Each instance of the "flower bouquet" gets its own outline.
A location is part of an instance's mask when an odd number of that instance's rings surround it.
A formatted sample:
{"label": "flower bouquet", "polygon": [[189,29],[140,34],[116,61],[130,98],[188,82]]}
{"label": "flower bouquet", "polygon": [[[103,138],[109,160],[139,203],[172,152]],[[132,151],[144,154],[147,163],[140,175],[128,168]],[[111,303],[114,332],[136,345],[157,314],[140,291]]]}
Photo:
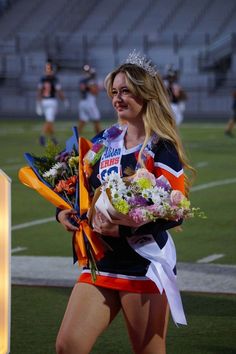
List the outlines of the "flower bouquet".
{"label": "flower bouquet", "polygon": [[190,218],[194,216],[204,217],[204,213],[200,212],[200,208],[194,208],[190,206],[190,202],[180,190],[173,190],[169,182],[163,175],[157,178],[145,168],[139,168],[135,174],[129,177],[122,178],[115,172],[105,176],[104,181],[100,190],[100,194],[95,204],[95,208],[105,215],[108,220],[114,223],[129,226],[137,227],[152,221],[163,219],[175,221]]}
{"label": "flower bouquet", "polygon": [[83,163],[83,157],[88,152],[91,147],[91,143],[87,140],[83,138],[78,139],[76,127],[74,129],[74,134],[66,143],[66,149],[60,152],[58,148],[53,144],[49,144],[46,149],[44,156],[40,157],[27,153],[24,155],[29,165],[20,169],[18,176],[21,182],[27,186],[35,190],[47,200],[60,209],[73,209],[77,210],[78,214],[73,220],[80,229],[73,234],[73,243],[74,255],[80,266],[90,266],[93,281],[96,279],[96,261],[102,258],[105,250],[105,246],[102,242],[92,230],[88,224],[87,219],[87,213],[90,207],[91,199],[86,180]]}
{"label": "flower bouquet", "polygon": [[45,150],[45,154],[41,157],[25,153],[25,157],[28,162],[33,170],[42,182],[50,188],[59,195],[61,196],[61,198],[69,204],[71,208],[77,208],[78,184],[78,163],[79,159],[78,152],[74,145],[70,151],[66,151],[59,152],[58,148],[54,144],[49,142]]}

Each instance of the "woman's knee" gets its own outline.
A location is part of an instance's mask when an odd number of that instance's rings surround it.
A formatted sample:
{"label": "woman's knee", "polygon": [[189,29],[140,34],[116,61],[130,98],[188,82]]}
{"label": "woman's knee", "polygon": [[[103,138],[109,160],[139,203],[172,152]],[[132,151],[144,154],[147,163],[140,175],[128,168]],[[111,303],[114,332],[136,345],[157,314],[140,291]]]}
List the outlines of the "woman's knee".
{"label": "woman's knee", "polygon": [[158,343],[148,343],[144,344],[144,343],[141,344],[135,343],[133,341],[132,346],[133,352],[136,354],[166,354],[166,345],[165,340],[159,340]]}
{"label": "woman's knee", "polygon": [[74,336],[69,334],[65,334],[59,333],[56,340],[56,353],[59,354],[86,354],[90,353],[92,345],[89,342],[86,337],[86,336],[81,335]]}
{"label": "woman's knee", "polygon": [[56,353],[59,354],[71,354],[73,353],[73,349],[75,345],[73,343],[73,339],[69,336],[61,334],[60,333],[57,337],[56,342]]}
{"label": "woman's knee", "polygon": [[69,353],[69,346],[67,341],[68,341],[66,336],[61,335],[63,334],[58,334],[56,341],[56,353],[59,354],[65,354]]}

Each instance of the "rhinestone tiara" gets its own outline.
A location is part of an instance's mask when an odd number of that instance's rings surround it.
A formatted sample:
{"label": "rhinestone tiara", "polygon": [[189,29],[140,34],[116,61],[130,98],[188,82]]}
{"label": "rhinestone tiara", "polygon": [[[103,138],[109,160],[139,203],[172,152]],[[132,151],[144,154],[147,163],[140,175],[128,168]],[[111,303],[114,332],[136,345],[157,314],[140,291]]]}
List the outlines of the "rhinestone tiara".
{"label": "rhinestone tiara", "polygon": [[147,56],[143,56],[138,52],[134,49],[128,56],[125,62],[127,64],[132,64],[136,65],[141,68],[145,70],[147,73],[153,77],[155,77],[157,73],[157,71],[154,65],[152,65],[152,62],[145,57]]}

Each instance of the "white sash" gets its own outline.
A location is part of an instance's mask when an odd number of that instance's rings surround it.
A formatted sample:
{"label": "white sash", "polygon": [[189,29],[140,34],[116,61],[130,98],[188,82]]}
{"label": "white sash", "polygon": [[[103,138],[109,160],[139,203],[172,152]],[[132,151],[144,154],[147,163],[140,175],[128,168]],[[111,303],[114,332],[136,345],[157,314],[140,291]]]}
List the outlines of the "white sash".
{"label": "white sash", "polygon": [[177,284],[175,274],[173,273],[173,269],[176,263],[176,256],[175,247],[172,238],[168,232],[168,239],[166,244],[161,250],[160,248],[154,239],[152,235],[132,236],[127,238],[129,244],[138,254],[147,259],[151,262],[149,266],[147,271],[146,276],[154,282],[158,288],[161,294],[163,291],[165,291],[168,301],[173,319],[175,323],[186,325],[187,323],[184,312],[180,294]]}

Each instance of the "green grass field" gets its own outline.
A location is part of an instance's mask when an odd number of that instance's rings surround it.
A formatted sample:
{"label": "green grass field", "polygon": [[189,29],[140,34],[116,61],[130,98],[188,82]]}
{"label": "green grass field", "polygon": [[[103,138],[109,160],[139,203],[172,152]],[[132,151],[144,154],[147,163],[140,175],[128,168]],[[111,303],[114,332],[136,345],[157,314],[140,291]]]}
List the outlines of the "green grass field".
{"label": "green grass field", "polygon": [[[204,257],[214,254],[224,254],[215,263],[236,265],[235,247],[236,225],[235,209],[236,191],[236,139],[225,137],[223,131],[225,127],[221,124],[189,124],[181,125],[180,132],[191,163],[197,170],[197,176],[190,197],[192,205],[200,207],[207,214],[207,219],[194,219],[186,221],[181,232],[171,232],[176,244],[178,260],[184,262],[195,262]],[[43,155],[43,148],[38,145],[38,137],[40,133],[41,125],[38,121],[0,121],[0,167],[12,180],[12,248],[21,247],[25,249],[13,255],[71,256],[71,235],[65,231],[57,222],[40,223],[41,220],[55,216],[55,208],[36,193],[22,185],[18,180],[17,175],[19,168],[25,164],[23,153],[28,152]],[[168,339],[168,354],[232,354],[236,352],[236,329],[235,296],[183,293],[183,300],[189,322],[189,327],[178,329],[171,323]],[[12,354],[49,354],[54,353],[54,344],[56,333],[68,299],[70,289],[13,286],[12,295]],[[94,349],[93,354],[131,353],[126,333],[123,327],[121,316],[119,316],[111,327],[99,340]],[[57,137],[63,149],[65,141],[71,136],[71,128],[76,122],[56,122]],[[21,225],[33,221],[39,221],[39,225],[17,228]],[[84,136],[89,138],[93,135],[92,127],[88,126]],[[104,127],[111,123],[104,122]]]}

